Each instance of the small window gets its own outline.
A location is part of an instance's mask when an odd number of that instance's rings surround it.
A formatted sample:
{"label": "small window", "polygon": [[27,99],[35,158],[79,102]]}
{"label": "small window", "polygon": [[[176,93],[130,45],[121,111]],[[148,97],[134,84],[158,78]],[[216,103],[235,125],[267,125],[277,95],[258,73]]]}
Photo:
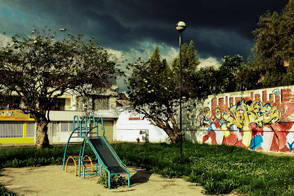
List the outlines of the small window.
{"label": "small window", "polygon": [[2,121],[4,122],[0,122],[0,138],[22,138],[23,136],[23,122],[6,122]]}
{"label": "small window", "polygon": [[94,106],[94,110],[96,111],[101,110],[108,110],[109,108],[109,97],[107,96],[97,96],[93,97]]}
{"label": "small window", "polygon": [[65,99],[63,98],[58,98],[60,99],[55,99],[51,107],[51,110],[57,110],[64,111],[65,109]]}
{"label": "small window", "polygon": [[60,131],[59,122],[50,122],[48,129],[48,134],[49,138],[53,136],[55,136],[58,134],[56,133]]}
{"label": "small window", "polygon": [[34,137],[35,129],[35,122],[27,122],[27,137],[30,138],[28,137],[33,138]]}
{"label": "small window", "polygon": [[61,132],[68,132],[72,131],[73,127],[73,123],[71,122],[61,122]]}

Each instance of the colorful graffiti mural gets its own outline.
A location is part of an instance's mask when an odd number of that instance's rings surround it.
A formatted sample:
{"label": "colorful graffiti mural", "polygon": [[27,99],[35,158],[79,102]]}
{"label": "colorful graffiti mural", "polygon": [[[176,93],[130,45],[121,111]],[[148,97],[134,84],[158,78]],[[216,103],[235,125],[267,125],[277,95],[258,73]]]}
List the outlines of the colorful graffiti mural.
{"label": "colorful graffiti mural", "polygon": [[[220,144],[232,145],[255,150],[265,151],[294,152],[294,97],[287,88],[284,92],[273,93],[276,99],[272,99],[272,94],[269,95],[270,100],[266,102],[263,102],[258,99],[252,99],[253,95],[250,97],[240,99],[236,97],[237,103],[233,105],[231,99],[227,98],[226,105],[222,98],[217,101],[215,100],[211,100],[211,107],[205,107],[203,111],[203,116],[201,120],[201,126],[205,127],[206,133],[202,138],[202,142],[207,142],[215,145]],[[266,100],[266,93],[263,92],[263,100]],[[287,91],[288,99],[284,98]],[[285,95],[281,98],[283,93]],[[276,89],[275,92],[279,92]]]}

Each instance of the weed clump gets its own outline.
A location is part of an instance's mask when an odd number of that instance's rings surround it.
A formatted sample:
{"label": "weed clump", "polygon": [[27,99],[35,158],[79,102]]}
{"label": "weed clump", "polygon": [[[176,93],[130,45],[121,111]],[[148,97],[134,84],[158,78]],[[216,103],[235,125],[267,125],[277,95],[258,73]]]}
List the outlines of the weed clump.
{"label": "weed clump", "polygon": [[[120,186],[126,186],[127,184],[127,179],[125,177],[118,175],[114,175],[116,176],[111,176],[110,179],[110,183],[111,189],[118,188]],[[97,183],[100,184],[104,185],[105,188],[108,188],[108,175],[105,173],[103,173],[99,178]]]}

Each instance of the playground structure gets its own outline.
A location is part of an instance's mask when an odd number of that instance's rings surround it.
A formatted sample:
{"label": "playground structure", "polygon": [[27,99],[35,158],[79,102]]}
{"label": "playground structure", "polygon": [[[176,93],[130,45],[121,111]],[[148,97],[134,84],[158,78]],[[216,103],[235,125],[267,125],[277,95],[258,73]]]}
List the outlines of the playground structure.
{"label": "playground structure", "polygon": [[[110,180],[111,176],[127,174],[128,176],[128,185],[130,188],[130,173],[125,164],[124,165],[119,157],[105,137],[105,131],[103,122],[103,118],[101,117],[96,121],[94,116],[90,116],[89,118],[84,117],[80,121],[78,116],[75,116],[73,120],[73,130],[68,139],[65,149],[63,160],[63,170],[67,172],[68,165],[75,165],[75,175],[80,177],[83,171],[83,179],[87,175],[102,175],[102,168],[106,171],[108,175],[108,188],[111,188]],[[88,168],[90,163],[91,171],[87,171],[87,166]],[[92,152],[92,155],[86,155],[86,152]],[[101,134],[101,130],[103,135],[99,136],[99,131]],[[100,170],[98,173],[98,165]],[[81,141],[78,144],[77,141]],[[71,160],[74,163],[70,163]],[[79,152],[77,155],[77,150]]]}

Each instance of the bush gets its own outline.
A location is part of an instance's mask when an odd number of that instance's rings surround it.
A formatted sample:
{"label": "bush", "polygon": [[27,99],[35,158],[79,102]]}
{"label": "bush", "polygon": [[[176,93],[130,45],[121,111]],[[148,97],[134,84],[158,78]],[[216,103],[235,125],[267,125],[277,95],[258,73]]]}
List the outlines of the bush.
{"label": "bush", "polygon": [[[110,181],[110,183],[111,189],[118,188],[120,186],[126,186],[128,182],[127,182],[126,178],[119,175],[114,175],[116,176],[111,176]],[[108,175],[106,173],[102,173],[104,174],[100,176],[97,183],[100,184],[104,185],[105,188],[108,188]]]}
{"label": "bush", "polygon": [[0,195],[3,196],[16,196],[18,195],[14,193],[10,191],[9,191],[3,186],[0,184]]}

